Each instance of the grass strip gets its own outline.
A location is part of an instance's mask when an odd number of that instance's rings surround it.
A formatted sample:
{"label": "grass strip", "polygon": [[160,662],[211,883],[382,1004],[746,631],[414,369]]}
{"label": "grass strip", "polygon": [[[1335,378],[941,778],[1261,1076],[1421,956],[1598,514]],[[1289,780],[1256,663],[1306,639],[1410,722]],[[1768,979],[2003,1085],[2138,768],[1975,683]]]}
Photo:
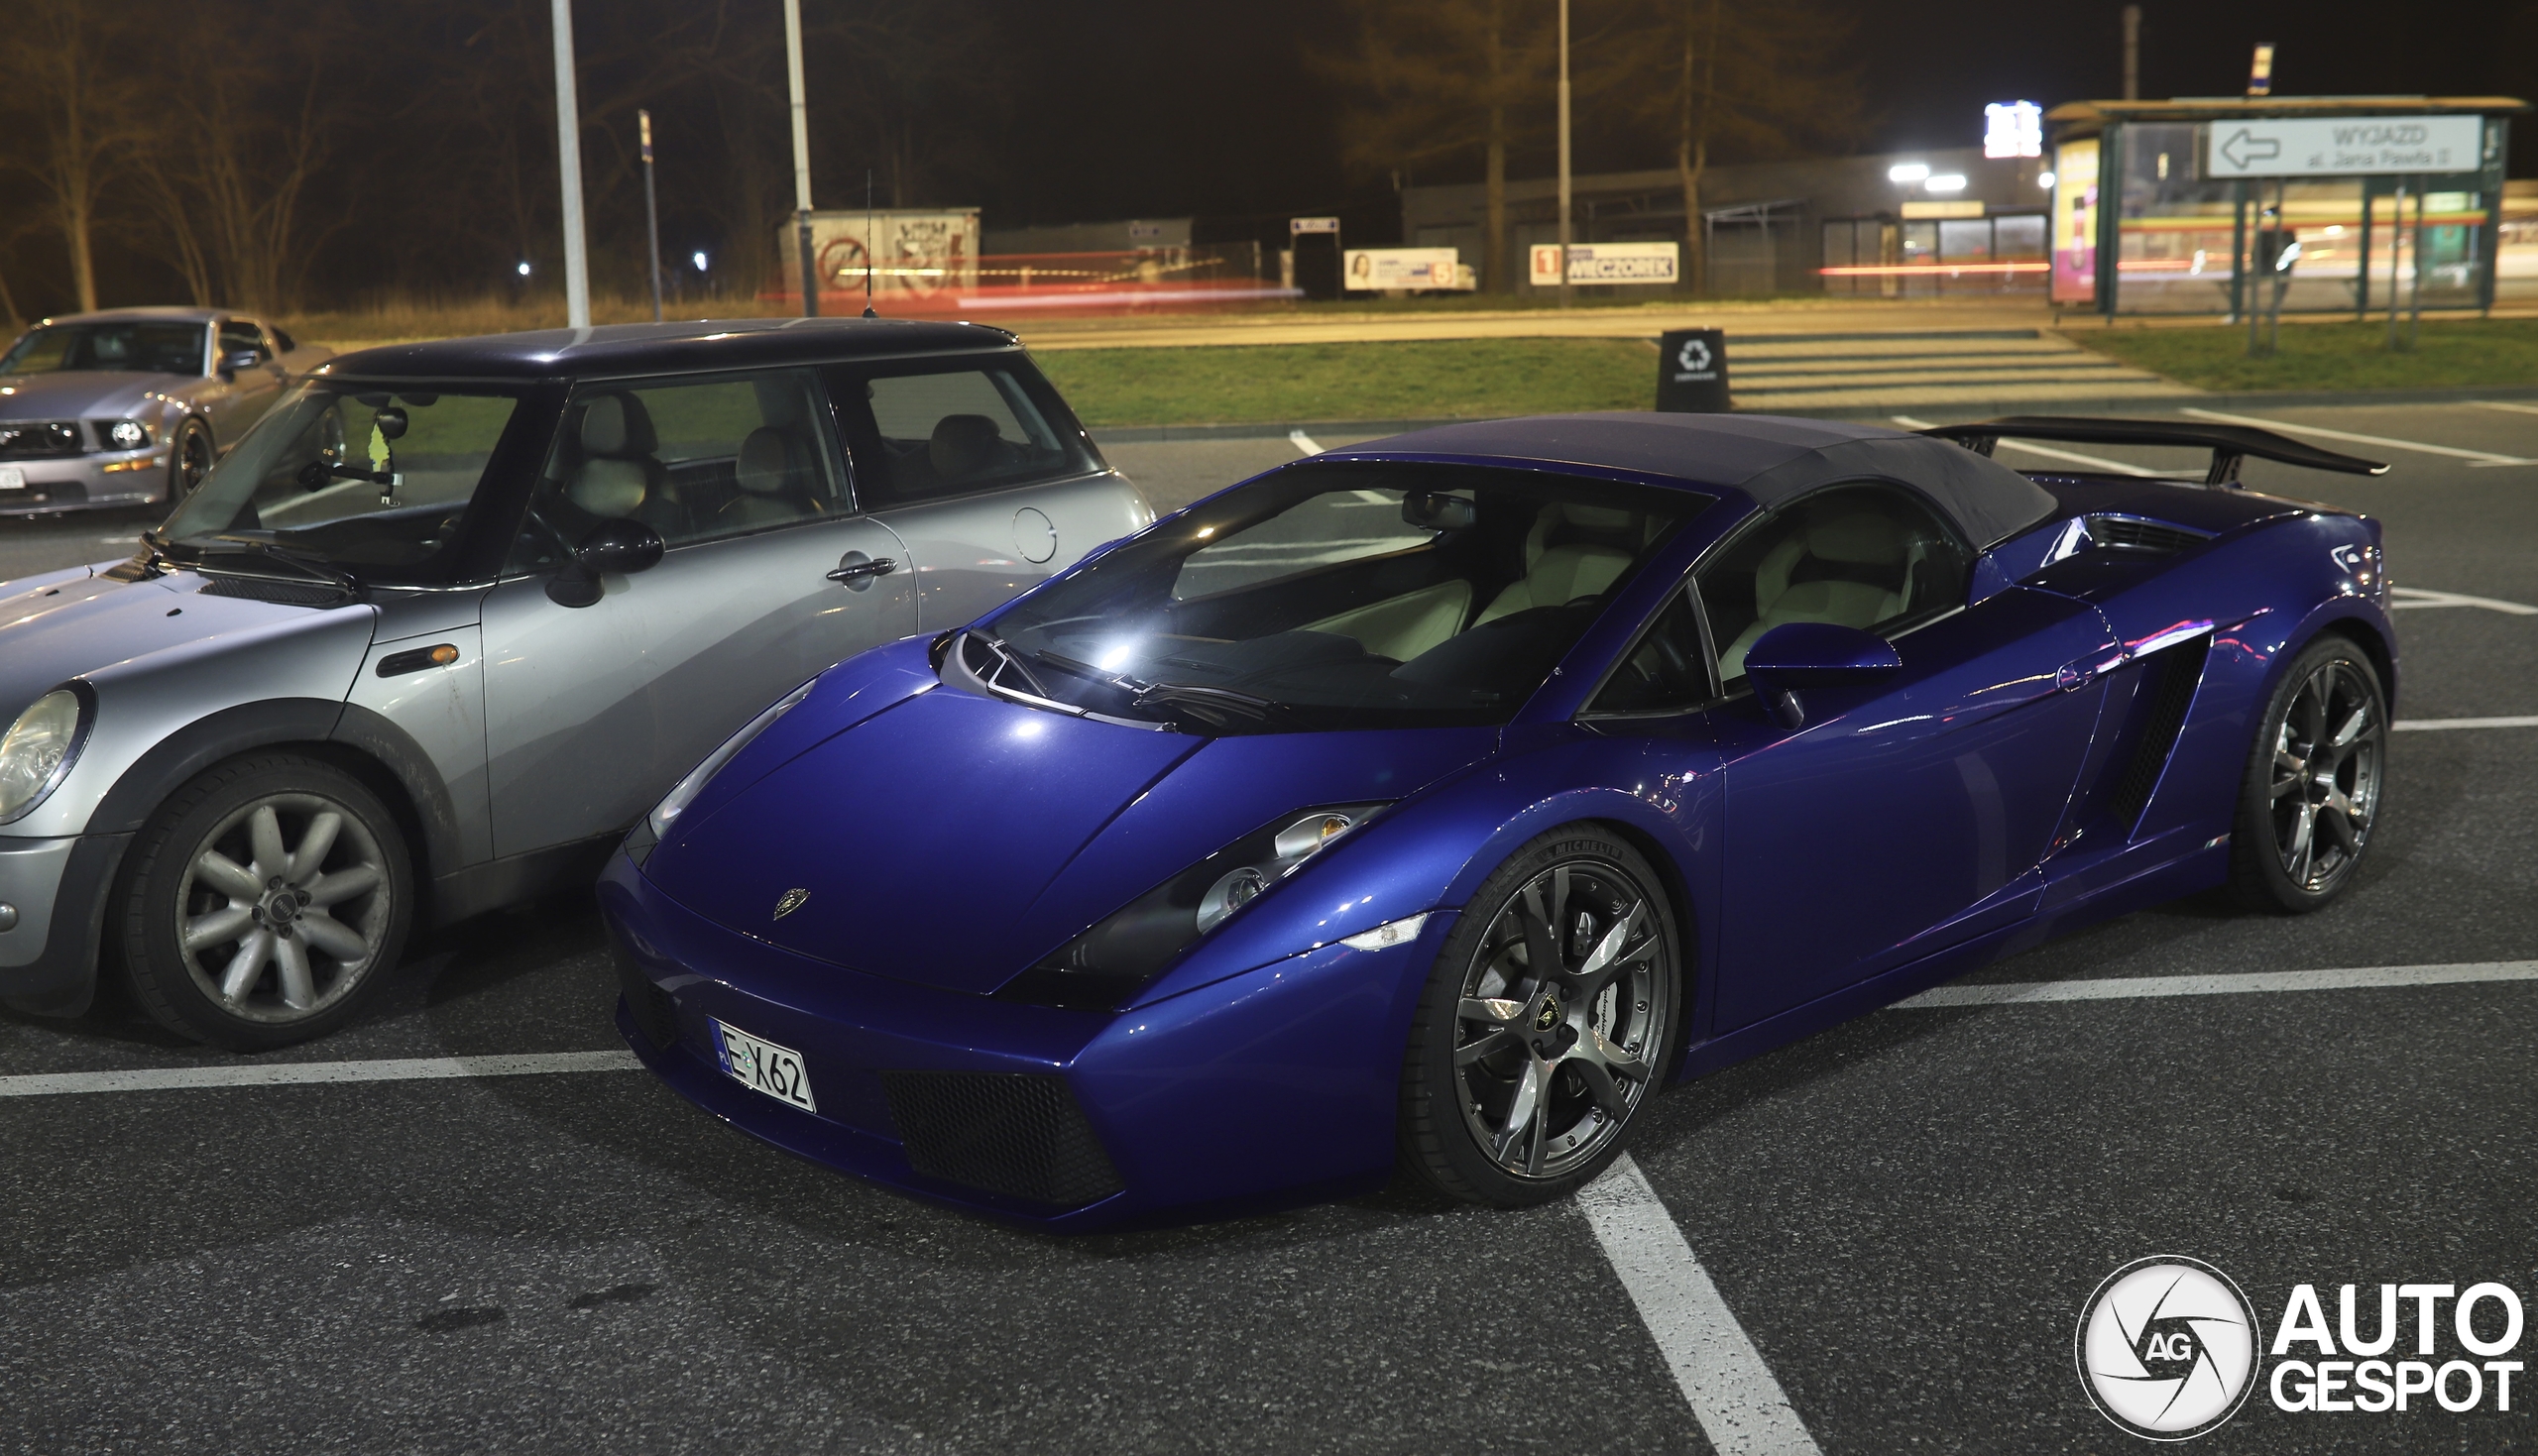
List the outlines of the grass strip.
{"label": "grass strip", "polygon": [[1657,377],[1655,349],[1642,339],[1514,339],[1072,350],[1039,353],[1035,359],[1089,426],[1102,426],[1445,417],[1652,408]]}
{"label": "grass strip", "polygon": [[2338,391],[2538,385],[2538,319],[2424,319],[2414,350],[2394,353],[2386,349],[2387,325],[2383,318],[2366,322],[2309,323],[2285,321],[2273,357],[2249,358],[2246,325],[2205,328],[2086,329],[2065,333],[2072,342],[2186,385],[2214,391]]}

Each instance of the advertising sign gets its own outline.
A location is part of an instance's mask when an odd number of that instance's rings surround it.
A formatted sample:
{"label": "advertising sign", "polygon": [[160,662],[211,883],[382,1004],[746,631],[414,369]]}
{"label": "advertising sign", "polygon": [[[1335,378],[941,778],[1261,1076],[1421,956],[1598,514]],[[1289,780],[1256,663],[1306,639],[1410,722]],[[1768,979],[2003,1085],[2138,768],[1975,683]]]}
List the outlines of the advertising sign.
{"label": "advertising sign", "polygon": [[1290,219],[1291,235],[1316,234],[1337,234],[1340,230],[1340,219],[1334,216],[1321,217],[1294,217]]}
{"label": "advertising sign", "polygon": [[2215,178],[2448,173],[2474,171],[2482,165],[2482,119],[2478,116],[2432,115],[2215,121],[2206,126],[2205,176]]}
{"label": "advertising sign", "polygon": [[[863,293],[868,267],[875,299],[924,297],[977,286],[981,213],[974,208],[946,210],[816,211],[811,214],[815,266],[822,293]],[[778,278],[792,287],[798,258],[795,226],[789,219],[777,230]]]}
{"label": "advertising sign", "polygon": [[[1673,242],[1576,244],[1570,246],[1566,281],[1572,284],[1674,284],[1679,279],[1679,245]],[[1536,245],[1530,250],[1531,280],[1536,286],[1557,286],[1561,280],[1558,245]]]}
{"label": "advertising sign", "polygon": [[1447,247],[1344,250],[1344,286],[1351,290],[1442,289],[1469,288],[1473,284],[1462,281],[1457,249]]}
{"label": "advertising sign", "polygon": [[2096,138],[2061,144],[2056,153],[2050,240],[2050,298],[2055,303],[2083,302],[2095,299],[2095,239],[2100,144]]}

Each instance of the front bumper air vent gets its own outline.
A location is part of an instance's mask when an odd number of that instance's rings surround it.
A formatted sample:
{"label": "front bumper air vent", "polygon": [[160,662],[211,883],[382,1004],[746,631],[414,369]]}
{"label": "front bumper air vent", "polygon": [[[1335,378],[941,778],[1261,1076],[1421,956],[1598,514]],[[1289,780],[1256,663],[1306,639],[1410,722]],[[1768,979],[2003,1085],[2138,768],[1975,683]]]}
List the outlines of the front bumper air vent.
{"label": "front bumper air vent", "polygon": [[922,1176],[1042,1205],[1064,1208],[1082,1206],[1121,1190],[1123,1184],[1063,1076],[1045,1074],[884,1071],[880,1077],[911,1168]]}

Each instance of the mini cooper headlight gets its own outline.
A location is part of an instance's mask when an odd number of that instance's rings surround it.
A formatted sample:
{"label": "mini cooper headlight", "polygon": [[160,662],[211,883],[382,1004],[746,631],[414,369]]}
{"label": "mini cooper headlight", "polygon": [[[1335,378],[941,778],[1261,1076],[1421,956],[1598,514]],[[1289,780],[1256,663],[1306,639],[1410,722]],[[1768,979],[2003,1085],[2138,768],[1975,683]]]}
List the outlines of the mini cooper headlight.
{"label": "mini cooper headlight", "polygon": [[815,678],[803,684],[739,729],[686,775],[659,802],[630,840],[628,847],[638,865],[719,771],[751,741],[808,696],[819,680]]}
{"label": "mini cooper headlight", "polygon": [[32,810],[65,776],[81,744],[86,716],[81,695],[66,686],[48,693],[31,705],[0,738],[0,824],[14,821]]}
{"label": "mini cooper headlight", "polygon": [[1108,1009],[1143,987],[1192,945],[1301,867],[1322,848],[1386,806],[1383,802],[1323,807],[1285,816],[1176,875],[1102,921],[1008,984],[997,994],[1013,999],[1084,1009]]}

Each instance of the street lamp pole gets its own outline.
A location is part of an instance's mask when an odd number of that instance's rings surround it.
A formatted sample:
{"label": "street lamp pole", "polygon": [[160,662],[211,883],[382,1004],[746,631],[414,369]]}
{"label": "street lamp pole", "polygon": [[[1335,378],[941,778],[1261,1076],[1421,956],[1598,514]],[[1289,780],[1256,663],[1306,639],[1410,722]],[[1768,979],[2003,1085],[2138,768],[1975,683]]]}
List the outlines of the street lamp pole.
{"label": "street lamp pole", "polygon": [[1560,0],[1560,307],[1568,308],[1568,0]]}
{"label": "street lamp pole", "polygon": [[815,270],[811,216],[812,200],[807,144],[807,123],[800,0],[784,0],[791,125],[796,196],[796,235],[803,317],[818,316],[818,290]]}
{"label": "street lamp pole", "polygon": [[578,127],[578,109],[570,0],[551,0],[555,67],[565,282],[569,326],[580,330],[591,325]]}
{"label": "street lamp pole", "polygon": [[641,160],[643,168],[647,219],[648,258],[652,302],[655,322],[663,321],[662,284],[659,251],[653,154],[648,110],[637,110]]}

